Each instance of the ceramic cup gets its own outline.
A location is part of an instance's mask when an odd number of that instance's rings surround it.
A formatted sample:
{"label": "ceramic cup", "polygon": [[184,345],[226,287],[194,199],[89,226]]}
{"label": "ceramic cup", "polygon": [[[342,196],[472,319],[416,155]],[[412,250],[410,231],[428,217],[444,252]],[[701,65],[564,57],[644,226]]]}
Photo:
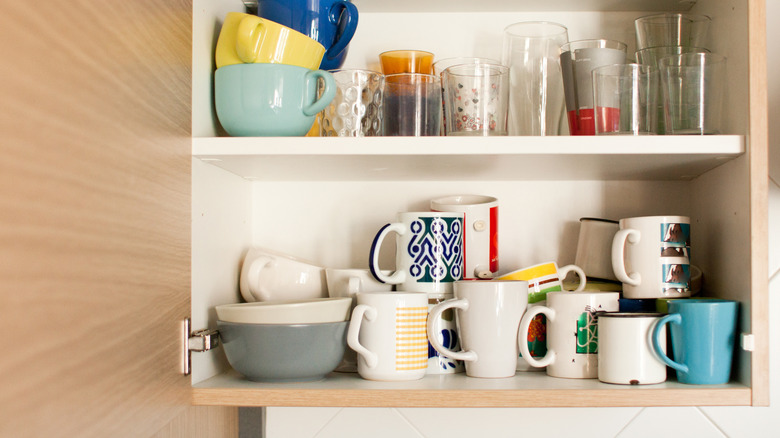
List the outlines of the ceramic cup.
{"label": "ceramic cup", "polygon": [[607,280],[618,281],[612,267],[611,252],[613,239],[619,228],[618,222],[607,219],[583,217],[580,221],[580,227],[574,265],[581,267],[587,277]]}
{"label": "ceramic cup", "polygon": [[[454,310],[446,310],[439,315],[439,321],[435,322],[438,330],[435,334],[437,338],[438,343],[449,349],[455,349],[459,348],[459,342]],[[441,355],[437,350],[433,348],[430,341],[428,341],[428,366],[426,374],[451,374],[465,371],[463,361],[457,360]],[[452,294],[440,294],[434,293],[428,295],[428,300],[429,322],[430,320],[430,311],[437,305],[447,300],[455,298]]]}
{"label": "ceramic cup", "polygon": [[328,293],[324,269],[309,261],[268,249],[256,247],[249,250],[245,256],[242,265],[239,283],[241,295],[247,302],[281,300],[290,300],[328,297]]}
{"label": "ceramic cup", "polygon": [[529,303],[537,303],[544,300],[547,294],[551,292],[563,291],[563,281],[570,272],[575,272],[579,279],[579,284],[574,291],[583,291],[587,284],[587,280],[584,272],[579,266],[573,265],[567,265],[559,268],[556,262],[547,262],[516,270],[499,276],[498,280],[523,280],[528,282],[529,288],[528,292],[529,298]]}
{"label": "ceramic cup", "polygon": [[249,14],[234,12],[229,12],[226,16],[219,34],[215,50],[216,68],[243,63],[277,63],[297,66],[309,69],[318,69],[325,53],[325,46],[301,33],[273,21]]}
{"label": "ceramic cup", "polygon": [[262,17],[291,28],[315,40],[327,49],[318,68],[328,70],[340,68],[343,64],[348,51],[348,46],[354,35],[357,28],[359,15],[357,7],[349,0],[257,0],[257,14]]}
{"label": "ceramic cup", "polygon": [[623,298],[640,299],[689,297],[691,293],[690,252],[690,218],[683,216],[647,216],[619,220],[619,231],[615,234],[612,247],[612,262],[614,274],[623,284]]}
{"label": "ceramic cup", "polygon": [[[653,349],[651,337],[654,327],[663,315],[659,313],[642,313],[607,312],[598,315],[598,380],[607,383],[632,385],[647,384],[653,384],[665,382],[667,374],[665,365]],[[665,327],[661,327],[660,332],[663,339],[658,348],[665,354],[666,348],[666,334]]]}
{"label": "ceramic cup", "polygon": [[[376,235],[371,247],[369,257],[369,267],[374,277],[380,282],[397,285],[397,290],[433,293],[452,293],[452,283],[462,278],[463,270],[463,215],[459,213],[439,212],[400,212],[397,217],[397,221],[383,226]],[[396,270],[390,275],[386,275],[380,271],[379,264],[380,249],[385,239],[392,232],[396,233]]]}
{"label": "ceramic cup", "polygon": [[[517,348],[518,325],[527,307],[527,281],[485,281],[473,279],[455,282],[454,298],[437,305],[431,310],[427,328],[429,339],[433,348],[446,357],[465,361],[466,374],[471,377],[494,378],[506,378],[514,375],[518,353]],[[440,329],[438,322],[442,313],[452,308],[456,309],[456,318],[461,351],[454,351],[441,344],[435,336]]]}
{"label": "ceramic cup", "polygon": [[[619,308],[618,301],[620,294],[616,292],[571,292],[551,292],[547,294],[547,306],[537,306],[529,308],[520,324],[519,335],[519,349],[525,360],[533,367],[546,367],[546,371],[549,376],[568,378],[598,378],[598,337],[597,314],[601,312],[617,312]],[[533,357],[524,341],[527,337],[532,320],[539,314],[544,314],[547,319],[547,350],[545,356],[539,359]]]}
{"label": "ceramic cup", "polygon": [[[368,292],[389,292],[393,290],[393,285],[379,282],[373,277],[368,269],[344,269],[326,268],[325,271],[328,293],[330,297],[350,297],[353,301],[349,311],[351,312],[357,304],[357,294]],[[336,371],[343,372],[357,372],[357,356],[354,350],[347,348],[342,361],[336,369]],[[390,274],[390,271],[385,271],[386,276]]]}
{"label": "ceramic cup", "polygon": [[[737,322],[739,303],[735,301],[718,299],[682,299],[668,301],[669,314],[659,320],[652,334],[653,348],[664,363],[675,370],[679,383],[694,384],[726,384],[729,380],[734,354],[735,341],[737,334]],[[662,330],[669,323],[674,361],[664,353],[662,347],[666,338]]]}
{"label": "ceramic cup", "polygon": [[348,345],[359,354],[357,371],[362,378],[369,380],[391,381],[420,379],[425,375],[428,367],[428,351],[426,334],[427,304],[427,294],[419,292],[369,292],[357,294],[358,304],[353,311],[347,336]]}
{"label": "ceramic cup", "polygon": [[[324,70],[311,70],[293,65],[259,63],[229,65],[216,70],[214,96],[217,115],[220,123],[227,133],[233,136],[304,136],[311,128],[318,113],[334,99],[336,87],[332,75]],[[324,85],[318,94],[318,84],[321,80]]]}
{"label": "ceramic cup", "polygon": [[463,278],[490,278],[499,269],[498,252],[498,199],[494,197],[481,195],[454,195],[433,199],[430,204],[431,210],[437,212],[455,212],[464,214],[464,269]]}

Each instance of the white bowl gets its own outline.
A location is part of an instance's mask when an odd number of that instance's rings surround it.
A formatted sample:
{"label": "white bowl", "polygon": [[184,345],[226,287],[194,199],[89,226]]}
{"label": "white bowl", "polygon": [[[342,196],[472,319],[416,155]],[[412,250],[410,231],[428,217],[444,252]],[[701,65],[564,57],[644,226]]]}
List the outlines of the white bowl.
{"label": "white bowl", "polygon": [[216,310],[218,319],[223,321],[237,323],[270,324],[305,324],[338,322],[348,320],[352,297],[338,297],[336,298],[325,298],[294,300],[285,300],[217,305]]}

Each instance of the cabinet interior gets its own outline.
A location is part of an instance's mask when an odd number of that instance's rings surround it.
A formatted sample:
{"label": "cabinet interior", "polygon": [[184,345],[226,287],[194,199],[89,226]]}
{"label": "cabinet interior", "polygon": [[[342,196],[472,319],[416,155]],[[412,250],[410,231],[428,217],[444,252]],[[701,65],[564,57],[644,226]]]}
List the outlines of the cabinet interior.
{"label": "cabinet interior", "polygon": [[[580,217],[620,218],[647,215],[672,214],[692,217],[692,262],[704,272],[704,295],[737,299],[742,303],[740,332],[751,333],[751,246],[749,148],[748,144],[747,5],[742,2],[713,2],[572,0],[546,2],[494,0],[478,3],[462,1],[353,0],[361,15],[344,67],[379,70],[377,54],[389,49],[418,48],[434,52],[437,59],[459,56],[501,57],[502,29],[512,22],[542,20],[558,22],[569,27],[569,39],[608,38],[627,42],[629,55],[635,51],[633,19],[657,11],[687,9],[712,16],[711,49],[728,57],[729,79],[723,135],[708,137],[631,137],[375,138],[356,139],[310,138],[228,138],[219,128],[213,105],[213,49],[225,13],[245,10],[240,0],[195,0],[193,17],[192,320],[194,329],[217,326],[214,305],[241,301],[237,283],[242,257],[250,246],[262,246],[316,262],[324,267],[367,268],[370,243],[381,226],[393,220],[398,211],[428,211],[430,198],[452,194],[486,194],[499,198],[499,244],[500,272],[552,260],[562,265],[574,263]],[[512,382],[471,382],[462,376],[455,385],[464,391],[510,389],[562,389],[591,391],[591,405],[713,404],[712,391],[669,382],[656,387],[665,392],[661,401],[647,399],[645,389],[617,388],[613,385],[548,378],[542,373],[520,373]],[[243,382],[230,371],[221,349],[192,355],[196,404],[281,405],[327,404],[325,399],[298,400],[283,394],[286,388],[272,385],[270,398],[262,385]],[[357,376],[341,377],[309,388],[366,391],[349,403],[380,405],[393,384],[368,383]],[[750,404],[750,354],[739,349],[735,377],[724,400],[730,404]],[[396,390],[438,391],[449,387],[438,383],[400,384]],[[392,268],[393,253],[383,251],[380,265]],[[600,391],[614,391],[620,395],[599,402]],[[523,404],[508,396],[495,403]],[[544,404],[561,405],[550,396]],[[290,390],[301,390],[301,385],[289,385]]]}

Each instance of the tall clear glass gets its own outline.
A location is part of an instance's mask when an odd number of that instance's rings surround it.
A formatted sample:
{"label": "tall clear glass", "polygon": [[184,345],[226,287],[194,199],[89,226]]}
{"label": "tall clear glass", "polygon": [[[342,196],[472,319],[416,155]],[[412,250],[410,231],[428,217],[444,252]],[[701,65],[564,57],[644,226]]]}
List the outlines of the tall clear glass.
{"label": "tall clear glass", "polygon": [[562,44],[568,43],[568,29],[561,24],[550,22],[520,22],[508,26],[504,29],[502,63],[510,68],[510,98],[508,130],[510,135],[523,136],[535,136],[560,135],[563,126],[562,122],[565,110],[564,89],[559,57]]}
{"label": "tall clear glass", "polygon": [[636,18],[635,23],[637,50],[653,47],[666,46],[707,47],[708,30],[712,19],[708,16],[679,13],[661,13]]}

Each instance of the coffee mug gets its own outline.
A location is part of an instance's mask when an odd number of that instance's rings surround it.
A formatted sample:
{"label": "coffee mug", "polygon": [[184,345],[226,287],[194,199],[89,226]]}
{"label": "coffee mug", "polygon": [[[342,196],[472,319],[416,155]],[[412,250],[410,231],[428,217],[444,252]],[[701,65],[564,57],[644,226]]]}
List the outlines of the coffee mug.
{"label": "coffee mug", "polygon": [[[666,367],[654,350],[651,337],[654,327],[663,315],[659,313],[627,313],[621,312],[607,312],[598,315],[598,379],[606,383],[636,385],[661,383],[667,379]],[[666,334],[665,327],[661,326],[659,335],[663,338],[658,348],[665,354],[666,348]]]}
{"label": "coffee mug", "polygon": [[[454,311],[448,310],[441,313],[436,324],[438,331],[434,334],[437,338],[437,342],[449,349],[454,349],[459,348],[459,343],[457,327]],[[464,365],[462,361],[453,359],[442,355],[435,349],[432,346],[430,341],[428,341],[428,366],[426,374],[450,374],[464,372]],[[453,294],[442,294],[434,293],[428,295],[428,300],[429,322],[430,320],[430,311],[437,305],[445,301],[453,298]]]}
{"label": "coffee mug", "polygon": [[416,380],[425,376],[428,365],[428,351],[426,335],[427,294],[419,292],[370,292],[357,294],[358,304],[353,311],[347,336],[347,344],[358,353],[358,373],[363,379],[385,381]]}
{"label": "coffee mug", "polygon": [[476,195],[454,195],[433,199],[430,204],[431,210],[437,212],[453,212],[462,213],[464,217],[464,269],[463,278],[490,278],[498,269],[498,199],[492,196]]}
{"label": "coffee mug", "polygon": [[323,298],[329,296],[325,279],[325,270],[312,262],[268,249],[257,247],[249,250],[245,256],[242,265],[239,282],[241,295],[248,302],[262,301],[306,299],[313,298]]}
{"label": "coffee mug", "polygon": [[620,219],[619,230],[615,235],[612,246],[612,262],[614,274],[623,284],[623,298],[640,299],[674,297],[674,298],[691,296],[690,247],[690,218],[683,216],[649,216]]}
{"label": "coffee mug", "polygon": [[[326,107],[335,96],[335,84],[331,74],[322,70],[312,70],[291,65],[258,63],[229,65],[216,70],[214,98],[218,118],[225,131],[232,136],[304,136],[313,125],[317,113]],[[318,95],[318,81],[323,81],[324,86]]]}
{"label": "coffee mug", "polygon": [[242,63],[275,63],[291,65],[318,70],[326,48],[316,41],[301,33],[273,21],[264,19],[254,15],[229,11],[226,16],[219,34],[215,51],[216,64],[217,68]]}
{"label": "coffee mug", "polygon": [[291,28],[316,40],[325,47],[326,51],[318,68],[325,70],[341,68],[348,51],[348,45],[354,36],[358,23],[358,9],[350,0],[257,0],[257,12],[259,16]]}
{"label": "coffee mug", "polygon": [[546,262],[500,275],[497,279],[504,280],[523,280],[528,282],[529,288],[528,292],[529,296],[528,303],[537,303],[544,300],[547,294],[551,292],[563,291],[563,281],[570,272],[575,272],[579,279],[579,283],[575,291],[582,291],[586,287],[587,281],[585,274],[581,268],[575,265],[567,265],[559,268],[556,262]]}
{"label": "coffee mug", "polygon": [[[463,268],[463,217],[461,213],[438,212],[400,212],[397,217],[397,221],[383,226],[376,235],[371,246],[369,257],[369,267],[374,277],[380,282],[397,285],[397,290],[433,293],[452,293],[452,283],[462,278]],[[396,232],[396,270],[390,275],[386,275],[379,270],[379,254],[382,243],[390,232]]]}
{"label": "coffee mug", "polygon": [[[527,281],[502,281],[498,280],[486,281],[473,279],[457,281],[454,286],[454,299],[442,302],[431,309],[427,327],[429,340],[433,348],[446,357],[465,361],[466,376],[488,378],[504,378],[514,376],[518,353],[518,326],[527,306]],[[445,347],[435,336],[440,328],[439,320],[442,312],[455,308],[461,351],[454,351]]]}
{"label": "coffee mug", "polygon": [[[530,307],[521,321],[519,331],[519,348],[523,358],[533,367],[546,367],[546,371],[549,376],[568,378],[598,378],[598,337],[597,314],[601,312],[618,312],[618,301],[620,294],[616,292],[569,292],[551,292],[547,294],[547,305]],[[545,315],[547,320],[547,351],[543,358],[537,359],[531,355],[526,340],[532,320],[539,314]]]}
{"label": "coffee mug", "polygon": [[619,228],[618,222],[613,220],[598,218],[582,217],[580,221],[580,227],[575,258],[575,265],[580,266],[587,277],[607,280],[618,281],[612,267],[611,252],[613,239]]}
{"label": "coffee mug", "polygon": [[[353,301],[350,312],[357,304],[357,294],[368,292],[387,292],[392,291],[392,285],[379,282],[373,277],[368,269],[344,269],[326,268],[325,271],[328,293],[329,297],[351,297]],[[335,371],[342,372],[357,372],[357,357],[354,350],[347,348],[342,361]],[[391,273],[386,270],[385,274]]]}
{"label": "coffee mug", "polygon": [[[678,382],[688,384],[725,384],[729,381],[734,353],[735,340],[737,335],[737,322],[739,303],[731,300],[715,299],[680,299],[668,301],[669,314],[659,320],[652,334],[653,348],[663,362],[676,371]],[[671,349],[674,360],[670,359],[662,349],[666,336],[662,331],[666,324],[670,324]]]}

